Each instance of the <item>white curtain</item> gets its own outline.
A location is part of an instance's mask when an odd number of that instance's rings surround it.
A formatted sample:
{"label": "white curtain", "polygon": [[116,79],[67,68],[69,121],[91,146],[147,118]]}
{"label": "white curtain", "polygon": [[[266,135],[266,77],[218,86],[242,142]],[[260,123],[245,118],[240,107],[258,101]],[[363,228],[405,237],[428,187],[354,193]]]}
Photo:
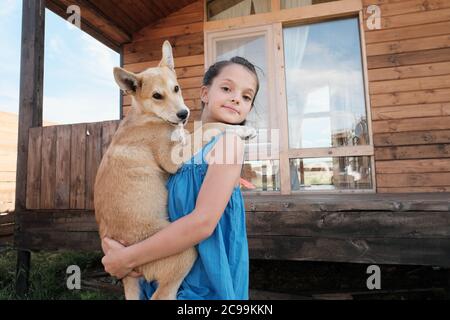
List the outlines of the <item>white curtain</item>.
{"label": "white curtain", "polygon": [[[306,98],[301,93],[301,88],[298,87],[295,80],[301,70],[309,33],[309,26],[299,26],[301,27],[286,28],[283,33],[284,41],[285,61],[287,96],[287,102],[289,110],[289,118],[292,118],[288,121],[289,133],[289,140],[297,142],[301,140],[301,129],[302,121],[291,121],[301,118],[302,108]],[[298,167],[291,162],[290,165],[290,175],[292,190],[298,190],[300,186],[298,175]]]}
{"label": "white curtain", "polygon": [[[309,26],[300,26],[284,29],[285,68],[286,72],[287,100],[289,111],[289,116],[292,120],[301,118],[306,97],[302,93],[302,87],[300,89],[296,80],[299,80],[300,72],[303,66],[303,61],[310,28]],[[301,144],[301,122],[295,121],[289,121],[289,138],[293,143],[295,145]]]}

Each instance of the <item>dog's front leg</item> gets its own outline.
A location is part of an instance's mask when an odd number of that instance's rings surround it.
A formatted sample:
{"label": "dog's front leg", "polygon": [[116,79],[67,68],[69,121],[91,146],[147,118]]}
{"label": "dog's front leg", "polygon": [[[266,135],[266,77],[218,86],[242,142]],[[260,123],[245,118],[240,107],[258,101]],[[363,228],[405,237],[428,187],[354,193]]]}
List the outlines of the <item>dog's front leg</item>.
{"label": "dog's front leg", "polygon": [[185,159],[187,152],[190,148],[189,132],[186,131],[182,125],[180,125],[172,132],[171,137],[169,144],[167,148],[168,152],[164,152],[159,154],[160,166],[166,170],[167,172],[172,174],[176,173],[186,159]]}
{"label": "dog's front leg", "polygon": [[128,276],[124,278],[123,277],[122,281],[124,288],[125,296],[126,300],[139,300],[140,296],[139,278],[135,278],[130,276]]}
{"label": "dog's front leg", "polygon": [[181,144],[171,142],[166,145],[162,148],[159,148],[158,152],[155,155],[155,159],[159,166],[166,172],[170,174],[176,173],[181,166],[184,160],[183,156],[185,151]]}

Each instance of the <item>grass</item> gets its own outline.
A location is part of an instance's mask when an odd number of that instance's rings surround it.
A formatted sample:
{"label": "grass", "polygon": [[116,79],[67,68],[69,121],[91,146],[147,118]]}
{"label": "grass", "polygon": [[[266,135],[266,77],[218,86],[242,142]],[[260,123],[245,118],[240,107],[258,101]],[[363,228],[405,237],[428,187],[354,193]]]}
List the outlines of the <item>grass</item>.
{"label": "grass", "polygon": [[[32,300],[124,300],[123,294],[120,286],[116,286],[111,277],[93,278],[93,274],[103,270],[101,263],[102,254],[98,252],[42,252],[31,254],[30,289],[25,299]],[[269,291],[304,296],[320,293],[355,292],[367,293],[366,282],[367,276],[365,264],[284,261],[272,260],[250,260],[250,288],[258,290]],[[450,270],[423,266],[381,265],[383,294],[355,294],[354,299],[435,300],[449,299],[450,295],[448,284],[450,277]],[[10,248],[4,249],[0,248],[0,300],[16,299],[15,289],[16,251]],[[66,285],[68,275],[66,271],[69,265],[78,265],[81,270],[81,277],[82,281],[80,290],[69,290]],[[94,283],[96,288],[104,289],[95,289],[88,283]],[[398,291],[403,288],[403,292]]]}
{"label": "grass", "polygon": [[[104,290],[100,290],[89,288],[83,285],[83,279],[87,278],[90,271],[101,269],[101,254],[94,252],[85,253],[71,252],[56,252],[58,253],[41,252],[41,253],[31,253],[30,287],[28,295],[23,299],[32,300],[99,300],[122,299],[124,295]],[[15,250],[9,249],[0,249],[0,300],[13,299],[17,299],[15,292],[15,276],[17,255]],[[80,267],[82,283],[80,290],[69,290],[66,285],[69,274],[66,273],[67,267],[71,265],[76,265]]]}

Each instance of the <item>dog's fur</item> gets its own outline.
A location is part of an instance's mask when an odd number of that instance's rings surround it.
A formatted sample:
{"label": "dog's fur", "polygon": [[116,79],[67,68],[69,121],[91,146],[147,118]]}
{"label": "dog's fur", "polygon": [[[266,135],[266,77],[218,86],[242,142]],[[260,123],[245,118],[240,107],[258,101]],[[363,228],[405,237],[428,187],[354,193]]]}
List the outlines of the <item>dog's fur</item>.
{"label": "dog's fur", "polygon": [[[184,102],[180,91],[173,89],[178,85],[175,73],[171,45],[166,41],[163,46],[163,57],[158,67],[148,69],[137,75],[120,68],[114,68],[114,76],[121,89],[132,96],[132,110],[121,123],[98,169],[94,189],[94,197],[95,213],[101,238],[108,237],[123,241],[129,245],[146,239],[168,225],[167,206],[167,191],[165,185],[169,175],[175,173],[181,165],[172,162],[171,155],[173,148],[181,143],[186,132],[182,126],[187,119],[181,120],[176,114],[181,111],[189,111]],[[191,268],[197,256],[196,250],[191,248],[183,252],[142,266],[138,269],[148,281],[158,280],[158,288],[151,299],[175,299],[180,284]],[[138,278],[125,277],[123,281],[126,299],[139,299]],[[250,129],[238,132],[242,139],[254,136],[254,130]],[[223,130],[227,125],[217,123],[207,125]],[[157,99],[153,97],[156,90],[165,98]],[[173,136],[174,131],[179,134]]]}

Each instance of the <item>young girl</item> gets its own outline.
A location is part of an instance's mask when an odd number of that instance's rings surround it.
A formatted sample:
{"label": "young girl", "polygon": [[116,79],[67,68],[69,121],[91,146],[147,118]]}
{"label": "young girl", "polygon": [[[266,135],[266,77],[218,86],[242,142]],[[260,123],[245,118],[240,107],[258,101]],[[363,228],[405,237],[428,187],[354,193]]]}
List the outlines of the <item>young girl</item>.
{"label": "young girl", "polygon": [[[140,276],[132,270],[141,265],[181,252],[190,247],[197,246],[198,257],[190,271],[182,283],[177,294],[177,299],[248,299],[249,263],[244,203],[239,184],[244,152],[243,142],[236,136],[231,137],[237,145],[237,161],[231,164],[221,164],[210,161],[212,150],[219,160],[223,150],[217,146],[224,146],[222,139],[228,140],[228,134],[222,132],[215,136],[195,155],[170,177],[166,185],[168,192],[168,213],[171,224],[145,240],[127,247],[116,241],[106,238],[102,239],[102,246],[106,255],[102,260],[105,270],[112,275],[122,279],[125,275]],[[201,90],[202,112],[201,123],[218,122],[236,125],[245,123],[246,116],[252,108],[259,88],[259,83],[255,67],[243,57],[235,57],[229,60],[215,63],[205,73]],[[147,282],[141,279],[141,299],[150,298],[157,287],[157,282]],[[195,157],[201,157],[200,161],[194,161]]]}

